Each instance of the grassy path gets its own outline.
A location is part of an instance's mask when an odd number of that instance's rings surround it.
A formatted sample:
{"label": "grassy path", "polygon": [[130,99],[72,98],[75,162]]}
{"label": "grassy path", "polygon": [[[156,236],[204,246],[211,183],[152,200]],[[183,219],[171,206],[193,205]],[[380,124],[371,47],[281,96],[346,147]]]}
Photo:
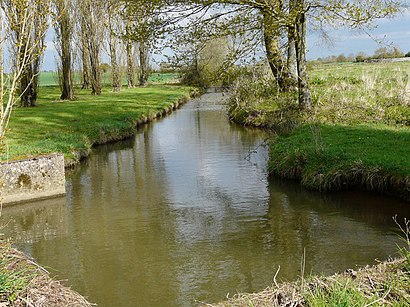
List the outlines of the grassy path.
{"label": "grassy path", "polygon": [[143,120],[153,119],[157,114],[172,110],[176,103],[188,95],[190,89],[186,87],[165,85],[152,85],[145,88],[125,89],[119,93],[112,93],[109,89],[105,89],[102,96],[90,96],[88,91],[76,91],[77,100],[70,102],[56,100],[59,96],[59,89],[55,87],[40,87],[38,106],[34,108],[17,108],[10,123],[10,130],[7,135],[7,151],[1,160],[14,159],[57,152],[64,154],[67,161],[75,162],[82,156],[86,155],[93,145],[122,139],[133,134],[135,130],[135,126]]}

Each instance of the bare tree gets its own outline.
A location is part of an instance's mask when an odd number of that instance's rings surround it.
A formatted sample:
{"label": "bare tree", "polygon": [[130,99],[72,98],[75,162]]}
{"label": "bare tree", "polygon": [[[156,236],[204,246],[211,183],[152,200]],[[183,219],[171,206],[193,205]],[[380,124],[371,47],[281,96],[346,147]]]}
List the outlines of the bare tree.
{"label": "bare tree", "polygon": [[109,51],[111,63],[111,68],[112,84],[113,92],[120,92],[122,85],[122,76],[119,64],[119,49],[120,41],[118,37],[118,33],[122,31],[121,22],[121,17],[119,11],[121,8],[116,1],[110,0],[106,0],[106,18],[108,33],[108,39]]}
{"label": "bare tree", "polygon": [[90,67],[90,58],[87,40],[86,33],[86,27],[84,19],[80,13],[79,19],[80,19],[79,35],[80,45],[81,60],[82,70],[81,79],[82,85],[81,89],[89,89],[90,87],[90,74],[91,76]]}
{"label": "bare tree", "polygon": [[61,90],[61,100],[73,100],[74,97],[72,66],[72,49],[73,31],[74,27],[72,18],[73,14],[73,5],[72,0],[53,0],[56,13],[55,34],[56,32],[55,43],[59,58],[58,70],[59,78],[59,82]]}
{"label": "bare tree", "polygon": [[[23,107],[31,107],[36,105],[38,90],[38,85],[41,61],[45,48],[45,35],[48,28],[48,18],[50,11],[50,5],[49,1],[41,0],[2,0],[1,5],[5,15],[10,35],[11,45],[11,52],[14,59],[13,70],[18,70],[23,62],[22,72],[19,76],[19,87],[20,105]],[[42,12],[42,14],[36,14],[36,12]]]}
{"label": "bare tree", "polygon": [[[92,91],[92,95],[101,95],[102,91],[102,86],[100,66],[100,59],[101,47],[103,39],[103,33],[104,29],[103,24],[103,1],[82,0],[77,2],[77,7],[80,11],[81,17],[81,36],[84,41],[83,52],[84,54],[86,49],[89,56],[90,72],[90,83]],[[87,59],[83,59],[83,66],[87,61]]]}
{"label": "bare tree", "polygon": [[127,67],[127,80],[128,88],[134,88],[135,86],[135,64],[133,54],[133,41],[129,38],[131,34],[131,22],[128,16],[127,15],[126,24],[126,30],[125,43],[126,47]]}
{"label": "bare tree", "polygon": [[[47,25],[42,23],[40,25],[36,15],[37,9],[40,5],[45,4],[45,8],[49,8],[45,0],[42,2],[38,1],[2,1],[0,12],[0,153],[2,150],[7,130],[13,109],[18,102],[26,93],[28,89],[23,88],[21,82],[22,78],[27,71],[27,67],[38,65],[32,63],[39,58],[44,46],[44,36],[47,30]],[[19,55],[11,59],[11,65],[12,69],[11,73],[5,75],[3,50],[7,44],[12,51],[14,55]],[[27,77],[25,81],[30,83],[27,87],[33,82],[37,82],[33,75],[30,81]],[[18,12],[18,16],[9,14]],[[27,42],[28,36],[31,40]]]}

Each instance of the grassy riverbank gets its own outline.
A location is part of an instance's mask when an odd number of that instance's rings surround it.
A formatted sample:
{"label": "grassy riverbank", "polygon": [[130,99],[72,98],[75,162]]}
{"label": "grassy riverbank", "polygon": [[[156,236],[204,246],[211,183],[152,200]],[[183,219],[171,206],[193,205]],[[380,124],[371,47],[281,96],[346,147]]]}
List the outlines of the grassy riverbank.
{"label": "grassy riverbank", "polygon": [[113,93],[109,88],[105,89],[102,96],[89,96],[89,90],[76,92],[77,100],[69,102],[58,100],[60,90],[56,87],[40,87],[38,106],[34,108],[17,108],[11,120],[9,133],[7,135],[7,150],[2,160],[19,158],[59,152],[64,154],[68,162],[75,163],[82,157],[87,155],[93,145],[123,139],[134,134],[136,126],[168,113],[181,102],[188,100],[190,88],[178,86],[162,85],[151,85],[144,88],[124,89],[119,93]]}
{"label": "grassy riverbank", "polygon": [[47,271],[38,265],[31,259],[22,253],[12,248],[8,242],[0,241],[0,306],[77,306],[84,307],[93,306],[89,302],[76,292],[64,286],[59,282],[51,279]]}
{"label": "grassy riverbank", "polygon": [[293,93],[289,95],[273,94],[265,89],[269,82],[256,84],[254,89],[236,92],[228,111],[232,119],[244,125],[257,126],[276,130],[280,135],[272,141],[270,168],[271,172],[282,177],[300,180],[303,185],[309,188],[323,191],[356,188],[386,192],[410,200],[410,124],[410,69],[406,63],[364,63],[320,65],[311,71],[311,87],[315,109],[307,114],[299,114]]}
{"label": "grassy riverbank", "polygon": [[410,259],[408,253],[407,258],[403,258],[381,263],[375,266],[362,268],[356,271],[350,269],[343,273],[327,277],[312,276],[306,279],[301,279],[295,282],[278,284],[268,288],[261,292],[252,294],[239,294],[225,302],[215,305],[215,307],[233,307],[256,306],[260,307],[287,306],[308,306],[312,307],[345,306],[409,306],[410,302]]}
{"label": "grassy riverbank", "polygon": [[353,188],[389,193],[410,200],[410,129],[371,125],[356,125],[352,126],[340,125],[320,125],[304,125],[296,129],[289,135],[281,136],[272,144],[270,166],[271,172],[285,178],[301,180],[302,184],[309,188],[321,191],[338,190]]}
{"label": "grassy riverbank", "polygon": [[301,267],[302,276],[297,281],[277,283],[280,268],[274,276],[274,285],[259,293],[247,294],[238,294],[224,302],[214,305],[206,305],[218,307],[254,306],[265,307],[305,306],[314,307],[341,306],[410,306],[410,220],[406,219],[401,223],[393,218],[401,232],[403,244],[398,250],[398,258],[378,263],[377,265],[360,268],[351,268],[342,273],[335,274],[331,276],[314,276],[304,277],[304,271],[303,260]]}

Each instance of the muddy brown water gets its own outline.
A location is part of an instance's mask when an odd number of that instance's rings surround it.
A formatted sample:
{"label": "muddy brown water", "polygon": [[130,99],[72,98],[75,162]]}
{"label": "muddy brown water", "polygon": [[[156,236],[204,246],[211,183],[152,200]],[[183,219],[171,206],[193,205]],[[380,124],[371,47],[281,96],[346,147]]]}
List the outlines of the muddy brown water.
{"label": "muddy brown water", "polygon": [[306,250],[306,273],[329,274],[395,256],[398,241],[392,216],[398,214],[399,218],[410,217],[409,204],[396,199],[355,192],[322,195],[304,190],[297,183],[275,179],[268,180],[266,166],[268,149],[261,145],[267,136],[263,131],[244,128],[230,123],[224,113],[220,94],[209,94],[189,103],[171,116],[142,128],[132,140],[96,148],[92,156],[67,178],[68,197],[3,209],[2,223],[4,236],[12,238],[18,248],[34,257],[55,276],[100,306],[194,306],[202,302],[212,303],[223,300],[228,293],[258,291],[273,283],[273,278],[280,265],[279,280],[292,280],[300,276],[302,256]]}

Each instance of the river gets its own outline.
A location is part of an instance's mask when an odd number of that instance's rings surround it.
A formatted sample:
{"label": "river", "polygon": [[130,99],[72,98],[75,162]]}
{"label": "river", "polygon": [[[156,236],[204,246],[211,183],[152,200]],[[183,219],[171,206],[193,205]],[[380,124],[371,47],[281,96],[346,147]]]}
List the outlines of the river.
{"label": "river", "polygon": [[395,255],[398,241],[392,216],[410,217],[409,205],[399,200],[357,192],[322,194],[307,191],[294,182],[268,178],[266,167],[268,148],[263,145],[267,135],[264,131],[244,128],[229,122],[223,108],[220,94],[208,94],[189,103],[168,117],[141,128],[133,139],[95,148],[92,156],[67,177],[67,197],[2,209],[3,234],[13,239],[18,248],[32,256],[56,277],[100,306],[192,306],[204,302],[211,303],[223,300],[228,293],[259,291],[272,284],[274,276],[280,265],[278,280],[293,280],[300,276],[302,256],[306,253],[306,273],[329,274],[362,265],[371,264]]}

